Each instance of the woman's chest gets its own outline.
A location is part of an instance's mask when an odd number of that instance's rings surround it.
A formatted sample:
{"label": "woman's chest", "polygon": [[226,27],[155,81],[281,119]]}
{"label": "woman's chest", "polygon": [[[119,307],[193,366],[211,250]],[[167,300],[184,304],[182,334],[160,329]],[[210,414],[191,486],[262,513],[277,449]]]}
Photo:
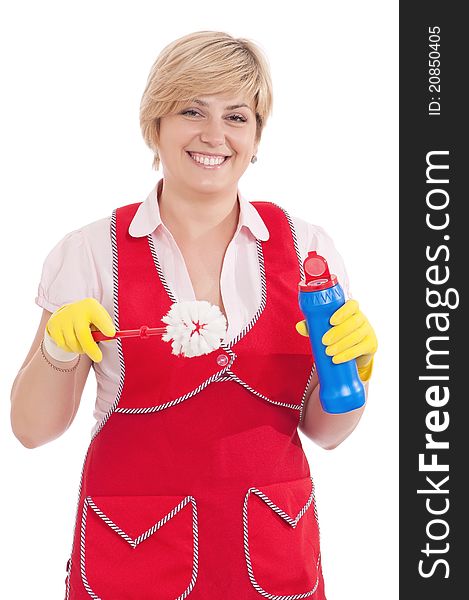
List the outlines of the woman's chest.
{"label": "woman's chest", "polygon": [[[148,280],[142,270],[138,270],[134,284],[142,288],[141,293],[146,295],[149,289],[144,282],[152,281],[157,286],[161,280],[163,296],[170,296],[172,301],[198,299],[205,299],[212,304],[219,306],[228,321],[227,341],[232,341],[250,323],[260,308],[262,296],[265,291],[263,264],[255,238],[247,235],[239,236],[226,245],[226,250],[223,244],[211,246],[209,251],[204,252],[203,248],[190,245],[184,246],[183,242],[165,234],[165,230],[161,228],[152,233],[150,243],[142,241],[141,259],[149,260]],[[110,243],[105,252],[99,255],[106,268],[106,273],[100,275],[104,293],[103,302],[110,314],[114,315],[113,283],[114,269],[114,256]],[[124,251],[116,252],[122,263]],[[125,289],[120,284],[118,290]]]}
{"label": "woman's chest", "polygon": [[218,305],[223,312],[225,312],[221,291],[220,279],[222,271],[224,257],[226,250],[226,246],[211,246],[204,248],[196,246],[185,245],[180,249],[193,289],[196,300],[206,300],[212,304]]}

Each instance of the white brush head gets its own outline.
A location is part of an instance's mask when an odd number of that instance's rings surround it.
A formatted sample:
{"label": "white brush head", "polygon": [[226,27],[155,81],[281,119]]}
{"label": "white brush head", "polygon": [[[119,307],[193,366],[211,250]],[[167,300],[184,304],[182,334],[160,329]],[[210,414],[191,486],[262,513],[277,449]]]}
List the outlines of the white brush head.
{"label": "white brush head", "polygon": [[163,341],[172,341],[172,354],[177,355],[181,354],[187,357],[192,357],[210,353],[219,347],[226,334],[227,322],[225,317],[217,305],[213,305],[206,301],[187,301],[174,303],[168,312],[161,320],[167,324],[166,333],[162,335]]}

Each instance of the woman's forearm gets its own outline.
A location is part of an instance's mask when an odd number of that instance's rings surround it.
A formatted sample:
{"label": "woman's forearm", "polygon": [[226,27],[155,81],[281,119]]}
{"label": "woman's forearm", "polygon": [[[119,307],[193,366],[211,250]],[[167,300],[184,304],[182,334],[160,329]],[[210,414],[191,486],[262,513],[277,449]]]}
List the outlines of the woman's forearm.
{"label": "woman's forearm", "polygon": [[[323,411],[319,398],[319,385],[316,385],[313,390],[306,404],[303,420],[299,427],[300,431],[313,441],[325,449],[332,449],[336,447],[350,435],[357,425],[364,411],[366,404],[359,408],[349,412],[340,414],[330,414]],[[364,383],[366,396],[368,393],[368,383]]]}
{"label": "woman's forearm", "polygon": [[[11,396],[11,424],[13,433],[25,447],[32,448],[42,445],[60,436],[69,426],[76,412],[75,401],[75,391],[78,368],[70,372],[61,372],[54,369],[48,364],[42,355],[39,346],[31,359],[19,372],[12,387]],[[69,363],[56,361],[47,355],[48,360],[57,367],[69,369],[77,363],[78,358]]]}

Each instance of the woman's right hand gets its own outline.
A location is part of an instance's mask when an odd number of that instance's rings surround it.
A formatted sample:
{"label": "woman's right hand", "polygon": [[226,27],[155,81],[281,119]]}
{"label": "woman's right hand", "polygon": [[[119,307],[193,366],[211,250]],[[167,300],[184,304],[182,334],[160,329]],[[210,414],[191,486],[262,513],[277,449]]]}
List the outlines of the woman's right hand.
{"label": "woman's right hand", "polygon": [[46,332],[59,348],[69,353],[86,354],[95,362],[100,362],[102,358],[102,352],[92,336],[92,325],[109,337],[113,337],[116,331],[110,315],[102,305],[94,298],[86,298],[76,302],[64,305],[52,314],[46,325]]}

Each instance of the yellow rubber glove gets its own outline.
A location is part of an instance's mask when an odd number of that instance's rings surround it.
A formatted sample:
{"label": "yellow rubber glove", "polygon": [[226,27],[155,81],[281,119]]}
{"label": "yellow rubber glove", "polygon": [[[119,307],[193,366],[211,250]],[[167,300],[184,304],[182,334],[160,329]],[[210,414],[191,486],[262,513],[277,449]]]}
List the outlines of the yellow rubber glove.
{"label": "yellow rubber glove", "polygon": [[94,340],[91,331],[94,326],[107,336],[114,336],[116,331],[110,315],[102,305],[94,298],[86,298],[76,302],[64,305],[52,314],[47,323],[46,330],[49,335],[56,344],[65,351],[88,355],[95,362],[100,362],[102,358],[102,353],[98,345]]}
{"label": "yellow rubber glove", "polygon": [[[369,380],[372,372],[374,355],[377,349],[377,339],[374,331],[365,315],[361,312],[357,300],[349,300],[330,317],[331,328],[324,334],[322,341],[326,348],[325,353],[332,357],[333,363],[337,364],[345,362],[355,358],[360,378],[364,382]],[[297,332],[304,336],[308,336],[307,324],[304,319],[296,324]]]}

